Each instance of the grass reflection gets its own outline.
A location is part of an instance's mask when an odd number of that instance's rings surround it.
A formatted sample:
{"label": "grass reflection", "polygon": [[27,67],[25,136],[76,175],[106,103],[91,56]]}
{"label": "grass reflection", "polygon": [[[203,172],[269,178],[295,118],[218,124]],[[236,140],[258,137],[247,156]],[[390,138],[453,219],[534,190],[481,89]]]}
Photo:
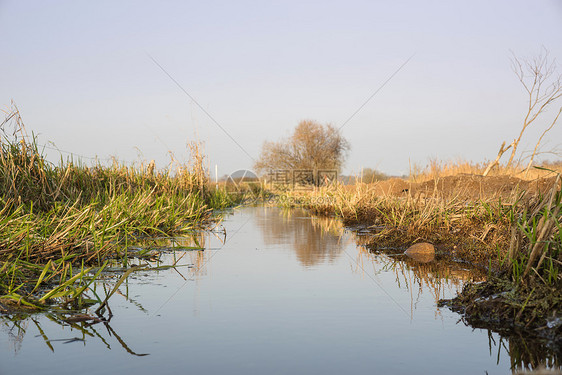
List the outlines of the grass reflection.
{"label": "grass reflection", "polygon": [[[438,253],[430,262],[419,261],[403,255],[404,249],[377,248],[369,236],[359,233],[355,233],[354,237],[358,247],[357,259],[358,269],[366,269],[368,264],[372,265],[374,273],[389,271],[393,272],[395,276],[395,281],[400,288],[406,288],[410,293],[410,311],[412,318],[418,302],[423,293],[430,293],[437,306],[438,301],[456,294],[461,291],[464,284],[469,281],[479,282],[486,279],[487,273],[466,265],[441,259]],[[498,365],[502,356],[508,355],[512,373],[542,368],[557,369],[561,368],[562,348],[554,343],[530,338],[513,330],[498,333],[488,329],[489,346],[490,356],[496,357]],[[462,318],[459,321],[468,327],[473,327]],[[440,315],[440,309],[436,307],[436,317]]]}
{"label": "grass reflection", "polygon": [[[124,339],[117,333],[110,323],[111,318],[107,319],[102,319],[84,314],[82,321],[76,321],[65,314],[53,313],[43,315],[36,314],[32,315],[19,314],[2,316],[1,322],[3,329],[7,332],[14,354],[17,354],[21,349],[24,338],[30,327],[31,322],[39,334],[35,337],[41,337],[45,344],[51,352],[55,352],[55,348],[54,344],[60,343],[65,344],[81,342],[85,345],[87,340],[99,339],[108,349],[112,349],[110,341],[111,337],[115,338],[118,344],[126,351],[130,354],[136,356],[145,356],[149,353],[138,353],[131,349]],[[66,333],[71,333],[73,337],[59,338],[50,338],[45,331],[40,321],[42,316],[46,317],[50,323],[57,325]],[[102,332],[99,328],[105,328],[106,332]]]}
{"label": "grass reflection", "polygon": [[[93,341],[99,341],[109,350],[119,346],[130,354],[136,356],[145,356],[149,354],[137,352],[129,345],[126,338],[122,337],[111,325],[113,314],[111,307],[114,299],[120,297],[137,310],[147,315],[150,313],[139,300],[130,295],[129,282],[131,277],[137,278],[152,272],[159,272],[165,270],[173,270],[184,280],[196,279],[206,274],[207,255],[204,250],[209,241],[210,231],[195,232],[189,237],[157,238],[145,239],[128,248],[127,263],[124,268],[121,262],[115,262],[106,267],[97,281],[92,284],[85,292],[85,296],[92,302],[89,308],[81,311],[61,309],[56,305],[41,313],[19,309],[15,310],[6,305],[0,309],[0,326],[6,333],[12,349],[16,355],[21,349],[26,335],[30,332],[36,331],[35,338],[41,338],[50,351],[55,352],[57,344],[82,343]],[[66,338],[53,338],[53,332],[62,332]]]}

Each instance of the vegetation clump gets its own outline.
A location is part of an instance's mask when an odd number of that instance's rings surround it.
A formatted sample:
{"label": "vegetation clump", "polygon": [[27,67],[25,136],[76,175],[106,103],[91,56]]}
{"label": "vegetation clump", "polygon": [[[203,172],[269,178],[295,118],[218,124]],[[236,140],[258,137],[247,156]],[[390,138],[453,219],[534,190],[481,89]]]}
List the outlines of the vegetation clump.
{"label": "vegetation clump", "polygon": [[121,165],[115,161],[110,167],[99,164],[89,167],[71,160],[55,166],[44,158],[34,138],[26,134],[19,112],[15,109],[0,126],[2,134],[0,145],[0,311],[15,307],[44,308],[53,303],[63,306],[77,308],[87,305],[84,293],[111,259],[118,259],[127,267],[128,249],[134,241],[147,236],[165,236],[191,233],[211,219],[212,209],[225,207],[234,204],[230,195],[209,189],[208,178],[203,167],[203,157],[197,144],[191,144],[192,165],[177,165],[176,170],[156,171],[153,163],[135,168]]}
{"label": "vegetation clump", "polygon": [[562,289],[560,283],[550,285],[543,283],[532,282],[514,283],[507,278],[489,277],[486,282],[478,283],[467,283],[460,294],[451,300],[440,300],[440,306],[447,306],[463,315],[467,323],[474,327],[492,329],[511,337],[514,332],[525,335],[527,339],[543,339],[559,351],[562,346],[562,319],[559,312],[562,307]]}

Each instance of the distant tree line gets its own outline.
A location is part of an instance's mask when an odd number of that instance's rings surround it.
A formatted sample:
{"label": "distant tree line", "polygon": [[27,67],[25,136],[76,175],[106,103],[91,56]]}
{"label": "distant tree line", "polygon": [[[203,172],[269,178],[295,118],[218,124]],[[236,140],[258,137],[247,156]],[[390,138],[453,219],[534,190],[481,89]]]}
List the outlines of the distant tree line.
{"label": "distant tree line", "polygon": [[363,183],[373,183],[375,182],[384,180],[389,179],[389,176],[384,173],[372,168],[364,168],[362,171],[361,176],[360,176]]}

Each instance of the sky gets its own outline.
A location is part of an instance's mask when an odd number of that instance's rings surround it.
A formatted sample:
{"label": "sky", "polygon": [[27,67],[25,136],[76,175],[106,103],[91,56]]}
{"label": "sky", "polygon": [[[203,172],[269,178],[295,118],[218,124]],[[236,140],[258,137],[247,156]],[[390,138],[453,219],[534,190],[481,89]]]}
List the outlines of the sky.
{"label": "sky", "polygon": [[[309,119],[338,127],[352,146],[343,171],[352,175],[369,166],[388,174],[406,174],[412,164],[423,167],[432,159],[480,162],[494,159],[503,140],[510,142],[518,135],[527,108],[526,93],[511,68],[511,58],[532,59],[546,47],[562,74],[562,0],[522,0],[270,1],[26,1],[0,0],[0,108],[8,112],[13,101],[17,105],[29,133],[34,133],[49,159],[55,161],[73,154],[103,160],[114,156],[126,165],[154,159],[160,169],[169,164],[171,154],[181,163],[189,160],[188,141],[203,142],[212,176],[217,165],[219,177],[241,169],[251,169],[265,140],[275,141],[288,137],[299,121]],[[519,148],[530,151],[554,112],[554,107],[524,137]],[[562,122],[550,133],[543,151],[562,143]],[[348,120],[374,94],[370,100]]]}

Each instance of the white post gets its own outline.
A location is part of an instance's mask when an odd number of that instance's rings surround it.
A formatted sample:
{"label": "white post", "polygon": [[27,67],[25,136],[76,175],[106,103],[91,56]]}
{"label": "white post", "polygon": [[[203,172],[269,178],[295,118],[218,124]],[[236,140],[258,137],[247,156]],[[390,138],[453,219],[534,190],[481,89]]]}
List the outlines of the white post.
{"label": "white post", "polygon": [[218,166],[219,165],[215,164],[215,177],[216,189],[218,189]]}

